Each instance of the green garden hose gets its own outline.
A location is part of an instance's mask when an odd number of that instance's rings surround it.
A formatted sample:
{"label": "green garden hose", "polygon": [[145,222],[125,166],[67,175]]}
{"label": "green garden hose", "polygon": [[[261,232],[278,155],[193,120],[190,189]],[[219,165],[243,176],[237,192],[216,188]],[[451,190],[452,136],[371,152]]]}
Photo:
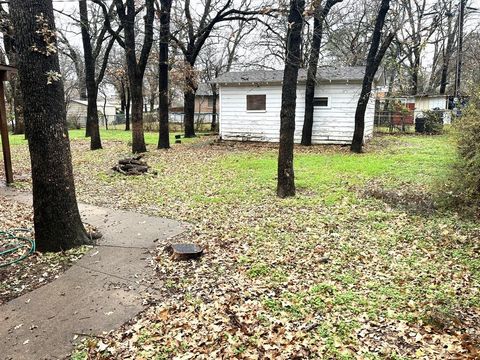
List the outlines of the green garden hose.
{"label": "green garden hose", "polygon": [[[31,229],[24,229],[20,228],[18,229],[12,229],[8,231],[0,231],[0,241],[12,241],[12,247],[8,249],[4,250],[0,252],[0,268],[15,264],[23,260],[35,252],[35,243],[34,239],[16,235],[19,233],[31,232]],[[5,257],[8,259],[9,256],[26,247],[29,247],[29,250],[19,257],[9,261],[3,262]]]}

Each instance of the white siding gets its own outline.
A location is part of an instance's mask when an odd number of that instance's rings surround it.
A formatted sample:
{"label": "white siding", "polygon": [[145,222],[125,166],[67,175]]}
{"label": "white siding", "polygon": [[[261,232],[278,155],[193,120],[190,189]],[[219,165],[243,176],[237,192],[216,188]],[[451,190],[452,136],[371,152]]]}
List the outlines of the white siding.
{"label": "white siding", "polygon": [[[68,104],[67,109],[67,121],[80,127],[86,127],[87,111],[87,106],[85,101],[81,102],[74,100]],[[115,120],[116,110],[115,106],[108,103],[105,107],[105,114],[107,117],[109,124]],[[104,106],[103,102],[97,103],[97,107],[99,114],[101,124],[103,124],[104,120],[103,116]]]}
{"label": "white siding", "polygon": [[[279,142],[279,137],[281,100],[281,85],[263,86],[253,86],[220,86],[220,136],[226,140],[241,140]],[[336,83],[318,84],[316,91],[316,96],[329,98],[329,104],[328,108],[315,107],[312,141],[315,144],[348,144],[352,141],[354,126],[354,116],[358,98],[361,88],[361,84]],[[300,143],[303,124],[305,85],[299,85],[297,95],[295,142]],[[246,111],[246,95],[266,94],[266,111]],[[374,100],[372,95],[366,114],[366,126],[365,137],[370,138],[373,132]]]}
{"label": "white siding", "polygon": [[81,104],[74,101],[73,101],[68,104],[67,109],[67,121],[71,123],[71,124],[75,124],[83,128],[86,126],[87,112],[87,106]]}

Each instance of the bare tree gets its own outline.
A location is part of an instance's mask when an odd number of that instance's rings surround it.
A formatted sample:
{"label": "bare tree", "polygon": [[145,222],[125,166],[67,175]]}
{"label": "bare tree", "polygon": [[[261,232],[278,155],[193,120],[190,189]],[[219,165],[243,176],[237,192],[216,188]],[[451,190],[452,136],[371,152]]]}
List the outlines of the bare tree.
{"label": "bare tree", "polygon": [[[155,13],[154,0],[145,0],[143,5],[140,9],[136,9],[136,0],[130,0],[113,0],[117,10],[118,17],[123,28],[124,37],[122,39],[117,32],[112,29],[110,19],[108,15],[108,9],[103,0],[92,0],[97,4],[101,5],[104,14],[105,26],[107,30],[116,40],[119,45],[125,49],[125,54],[129,84],[129,92],[131,97],[132,147],[132,153],[138,153],[145,152],[146,148],[144,136],[143,121],[143,84],[144,76],[150,53],[153,43],[153,24]],[[145,9],[143,36],[143,40],[141,44],[141,48],[138,50],[136,44],[139,37],[138,31],[136,31],[136,17]]]}
{"label": "bare tree", "polygon": [[[87,122],[86,127],[91,139],[90,146],[91,150],[101,149],[102,147],[99,129],[99,125],[98,110],[97,106],[99,87],[104,77],[108,62],[109,56],[116,39],[113,35],[109,34],[107,27],[104,22],[103,27],[98,28],[95,26],[92,32],[89,19],[89,14],[86,1],[79,0],[80,19],[85,69],[85,79],[87,91]],[[108,16],[113,16],[114,7],[113,4],[109,7]],[[122,29],[121,25],[116,31],[117,35]],[[99,16],[95,16],[94,23],[98,22]]]}
{"label": "bare tree", "polygon": [[[184,95],[184,109],[185,137],[195,137],[194,119],[195,109],[195,93],[198,86],[195,77],[195,65],[201,50],[214,29],[219,23],[233,20],[256,21],[259,14],[267,14],[271,13],[271,9],[263,5],[259,7],[253,7],[250,0],[242,0],[238,8],[234,8],[234,0],[216,1],[205,0],[203,12],[196,17],[192,8],[190,0],[185,0],[182,8],[176,8],[177,14],[175,18],[176,31],[172,33],[172,37],[183,54],[184,60],[184,78],[185,82]],[[178,15],[179,11],[185,14],[185,18]]]}
{"label": "bare tree", "polygon": [[390,33],[381,44],[382,38],[382,32],[384,25],[386,16],[389,10],[390,0],[382,0],[380,6],[379,12],[375,22],[375,27],[371,39],[369,52],[367,58],[367,63],[361,91],[356,110],[355,117],[355,125],[353,138],[350,151],[358,153],[362,152],[364,138],[365,118],[366,109],[370,98],[373,82],[377,71],[384,56],[394,37],[394,33]]}
{"label": "bare tree", "polygon": [[353,1],[336,8],[336,11],[330,13],[330,20],[325,29],[326,34],[325,51],[330,62],[347,66],[363,66],[367,55],[370,36],[373,30],[373,25],[376,14],[374,13],[376,7],[372,5],[371,1],[365,0],[360,1]]}
{"label": "bare tree", "polygon": [[208,83],[212,94],[212,108],[211,131],[216,131],[218,126],[217,117],[217,105],[219,93],[218,85],[214,81],[215,78],[224,73],[231,71],[234,66],[239,68],[250,67],[252,64],[248,59],[244,58],[245,52],[252,53],[251,44],[246,41],[251,34],[257,29],[257,22],[252,23],[242,20],[228,22],[219,27],[218,31],[210,37],[209,41],[205,46],[199,58],[199,65],[201,68],[201,78],[204,82]]}
{"label": "bare tree", "polygon": [[311,145],[312,141],[313,118],[314,114],[314,101],[316,81],[320,51],[323,33],[323,26],[325,19],[333,6],[344,0],[327,0],[324,6],[315,3],[314,18],[314,27],[307,74],[305,98],[305,111],[302,135],[301,144],[306,146]]}
{"label": "bare tree", "polygon": [[291,0],[288,20],[289,28],[287,39],[287,50],[282,89],[282,101],[280,119],[280,138],[278,164],[277,195],[282,198],[295,195],[295,189],[293,159],[296,103],[298,74],[301,60],[301,52],[303,17],[305,9],[305,0]]}
{"label": "bare tree", "polygon": [[[87,92],[85,76],[85,66],[83,57],[81,49],[71,44],[63,30],[58,29],[58,33],[59,49],[60,53],[64,55],[69,58],[74,66],[76,74],[77,79],[76,84],[78,95],[81,100],[87,100]],[[87,130],[88,133],[88,127]]]}
{"label": "bare tree", "polygon": [[81,221],[76,200],[69,139],[66,118],[63,83],[60,74],[56,34],[53,11],[52,1],[17,0],[10,3],[12,19],[15,25],[15,36],[17,48],[19,76],[25,104],[25,114],[32,172],[34,219],[35,235],[37,247],[40,251],[62,251],[76,246],[91,243]]}
{"label": "bare tree", "polygon": [[404,56],[402,62],[407,61],[407,68],[410,75],[410,94],[414,95],[418,93],[420,89],[420,77],[422,54],[425,48],[441,22],[442,14],[441,4],[438,0],[432,3],[427,0],[401,0],[400,5],[406,13],[406,24],[401,27],[398,35],[402,53]]}
{"label": "bare tree", "polygon": [[454,51],[454,44],[455,44],[458,22],[454,20],[456,18],[453,12],[453,0],[444,0],[444,5],[446,9],[446,27],[441,25],[440,29],[442,37],[443,42],[442,47],[442,61],[441,74],[439,94],[445,94],[448,82],[448,77],[450,66],[451,61]]}
{"label": "bare tree", "polygon": [[160,0],[160,25],[159,64],[158,66],[159,74],[159,134],[158,149],[166,149],[170,147],[169,134],[169,52],[170,30],[172,0]]}

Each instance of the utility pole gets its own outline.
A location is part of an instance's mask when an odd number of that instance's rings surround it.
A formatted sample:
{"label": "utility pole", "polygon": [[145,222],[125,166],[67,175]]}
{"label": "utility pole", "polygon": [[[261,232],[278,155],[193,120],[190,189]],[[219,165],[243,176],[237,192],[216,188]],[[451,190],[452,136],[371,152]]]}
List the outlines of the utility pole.
{"label": "utility pole", "polygon": [[462,61],[463,43],[463,36],[464,18],[465,12],[466,0],[460,0],[459,18],[458,25],[458,40],[457,49],[456,66],[454,90],[454,95],[458,100],[460,96],[461,74]]}

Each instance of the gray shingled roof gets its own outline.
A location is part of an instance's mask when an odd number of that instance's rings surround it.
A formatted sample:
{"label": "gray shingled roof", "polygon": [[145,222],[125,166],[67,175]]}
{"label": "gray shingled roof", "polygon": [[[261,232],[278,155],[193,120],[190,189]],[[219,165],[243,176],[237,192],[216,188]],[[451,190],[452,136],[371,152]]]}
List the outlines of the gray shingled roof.
{"label": "gray shingled roof", "polygon": [[[268,83],[283,82],[283,70],[258,70],[256,71],[234,72],[225,73],[221,75],[214,80],[215,83]],[[345,67],[323,66],[318,69],[317,77],[318,81],[362,81],[365,73],[365,67],[360,66],[352,67]],[[298,80],[299,82],[306,81],[307,75],[307,69],[300,69]],[[377,73],[377,81],[383,72],[380,69]]]}

